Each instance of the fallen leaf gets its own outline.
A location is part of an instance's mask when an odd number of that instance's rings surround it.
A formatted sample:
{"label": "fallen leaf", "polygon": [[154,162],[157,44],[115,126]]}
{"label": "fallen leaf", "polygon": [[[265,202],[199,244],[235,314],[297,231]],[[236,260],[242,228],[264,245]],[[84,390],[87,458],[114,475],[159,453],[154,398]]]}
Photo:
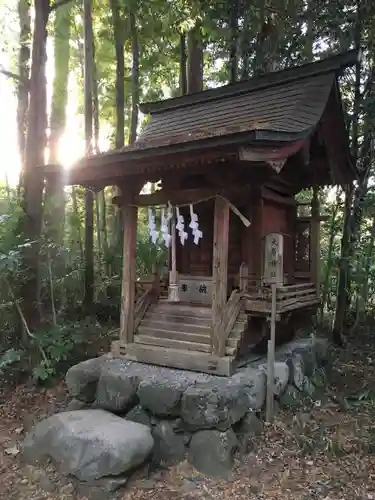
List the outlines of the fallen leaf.
{"label": "fallen leaf", "polygon": [[17,456],[20,452],[20,451],[17,446],[17,445],[12,446],[14,447],[10,447],[4,450],[7,455],[13,456]]}

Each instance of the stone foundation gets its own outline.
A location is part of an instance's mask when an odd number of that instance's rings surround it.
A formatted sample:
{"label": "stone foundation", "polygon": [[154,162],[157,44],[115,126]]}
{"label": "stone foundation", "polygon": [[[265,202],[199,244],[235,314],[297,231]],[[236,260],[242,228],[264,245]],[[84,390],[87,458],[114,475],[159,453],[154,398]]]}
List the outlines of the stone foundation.
{"label": "stone foundation", "polygon": [[[264,359],[247,366],[228,378],[141,364],[105,355],[76,365],[67,372],[66,380],[72,399],[69,409],[98,408],[112,412],[128,420],[149,426],[155,441],[153,460],[164,465],[172,464],[187,458],[200,472],[212,475],[212,463],[218,467],[213,467],[221,475],[223,463],[228,470],[235,449],[247,449],[246,440],[259,433],[262,427],[262,419],[266,396],[266,360]],[[275,393],[280,407],[297,408],[305,397],[319,397],[327,358],[327,340],[314,338],[292,342],[277,351],[275,369]],[[205,449],[204,460],[201,456],[201,449]]]}
{"label": "stone foundation", "polygon": [[[105,355],[76,365],[69,370],[66,377],[67,386],[73,399],[68,407],[74,420],[75,410],[94,409],[105,410],[120,417],[125,425],[128,420],[149,428],[153,439],[153,447],[146,460],[155,466],[168,466],[186,459],[201,473],[211,476],[225,477],[230,474],[235,451],[246,452],[254,436],[259,435],[263,429],[264,408],[266,396],[266,360],[262,359],[242,369],[228,378],[141,364]],[[326,340],[314,338],[294,342],[278,350],[276,354],[275,373],[275,389],[276,407],[286,407],[297,411],[305,399],[321,399],[324,392],[325,378],[325,368],[328,362],[328,346]],[[64,423],[71,431],[70,422]]]}

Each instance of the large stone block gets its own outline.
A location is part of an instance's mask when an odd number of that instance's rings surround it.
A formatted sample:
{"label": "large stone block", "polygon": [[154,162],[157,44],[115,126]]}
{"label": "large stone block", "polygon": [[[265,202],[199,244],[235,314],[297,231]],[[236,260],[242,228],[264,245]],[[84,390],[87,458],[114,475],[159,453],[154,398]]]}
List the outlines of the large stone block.
{"label": "large stone block", "polygon": [[184,391],[192,384],[184,380],[162,379],[154,377],[142,381],[139,386],[137,393],[141,406],[145,408],[155,415],[163,417],[176,416],[180,415],[181,405],[181,401]]}
{"label": "large stone block", "polygon": [[114,366],[110,363],[103,366],[97,386],[95,403],[95,407],[115,412],[125,412],[135,401],[136,394],[140,380],[139,377],[131,372],[123,371],[118,370],[116,365]]}
{"label": "large stone block", "polygon": [[229,476],[232,470],[234,453],[238,445],[238,441],[234,432],[231,428],[226,431],[222,432],[215,430],[208,430],[200,431],[194,434],[191,439],[188,457],[190,463],[200,472],[208,476],[225,478]]}
{"label": "large stone block", "polygon": [[156,424],[152,431],[154,441],[153,462],[163,465],[171,465],[176,464],[184,460],[186,448],[185,447],[185,435],[175,433],[173,426],[173,422],[166,420],[162,420]]}
{"label": "large stone block", "polygon": [[266,397],[266,375],[263,369],[255,368],[244,368],[233,375],[232,379],[233,383],[240,385],[244,391],[247,397],[247,402],[248,408],[255,410],[260,410],[264,406]]}
{"label": "large stone block", "polygon": [[[286,362],[276,361],[274,364],[274,392],[275,396],[280,396],[285,390],[288,384],[289,378],[289,368]],[[259,368],[265,373],[267,378],[267,371],[268,369],[267,364],[262,364]]]}
{"label": "large stone block", "polygon": [[189,429],[205,429],[216,428],[222,430],[226,430],[241,419],[245,414],[249,406],[248,398],[243,386],[238,383],[233,383],[229,380],[222,380],[209,383],[199,384],[186,390],[182,398],[182,402],[181,417]]}
{"label": "large stone block", "polygon": [[87,403],[91,403],[95,400],[97,384],[100,377],[102,367],[106,360],[104,356],[92,359],[80,363],[71,367],[66,374],[66,382],[70,395],[74,398]]}
{"label": "large stone block", "polygon": [[51,459],[64,474],[70,474],[81,480],[89,482],[110,476],[118,476],[143,463],[152,451],[154,442],[149,428],[143,425],[128,421],[103,410],[97,410],[89,409],[56,414],[38,423],[32,431],[27,435],[23,444],[23,454],[26,461],[30,463]]}

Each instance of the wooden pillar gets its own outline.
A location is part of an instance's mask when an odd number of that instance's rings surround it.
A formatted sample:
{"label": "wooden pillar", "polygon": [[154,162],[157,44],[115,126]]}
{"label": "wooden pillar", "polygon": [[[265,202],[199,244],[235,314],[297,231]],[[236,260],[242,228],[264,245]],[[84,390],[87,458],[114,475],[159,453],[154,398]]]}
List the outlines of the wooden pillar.
{"label": "wooden pillar", "polygon": [[223,311],[225,305],[227,301],[228,264],[229,221],[230,219],[230,208],[227,202],[223,198],[219,196],[215,198],[214,219],[213,257],[212,284],[212,324],[211,337],[212,353],[218,356],[222,349],[222,344],[224,340],[221,338],[219,326],[222,319]]}
{"label": "wooden pillar", "polygon": [[320,211],[318,195],[318,189],[315,185],[313,191],[313,195],[311,205],[311,215],[310,238],[310,267],[311,279],[318,287],[319,283],[319,273],[320,251]]}
{"label": "wooden pillar", "polygon": [[[123,213],[124,233],[123,256],[122,296],[121,303],[120,332],[120,345],[123,346],[133,342],[134,330],[135,289],[136,271],[136,242],[137,220],[137,207],[130,204],[125,204],[122,208]],[[131,200],[130,195],[125,199]]]}

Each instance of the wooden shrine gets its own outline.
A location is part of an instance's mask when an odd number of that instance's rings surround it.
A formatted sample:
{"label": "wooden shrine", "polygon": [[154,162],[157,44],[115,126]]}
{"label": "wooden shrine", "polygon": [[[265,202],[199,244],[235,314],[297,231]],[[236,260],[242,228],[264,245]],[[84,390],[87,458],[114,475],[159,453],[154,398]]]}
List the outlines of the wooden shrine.
{"label": "wooden shrine", "polygon": [[[252,346],[268,334],[271,309],[271,286],[276,283],[276,336],[290,335],[297,324],[309,322],[319,303],[319,228],[321,219],[317,191],[318,186],[350,183],[358,176],[350,156],[347,134],[337,78],[344,69],[357,61],[359,53],[352,51],[314,63],[266,75],[255,79],[155,103],[141,105],[141,112],[151,115],[151,120],[135,143],[120,150],[82,159],[69,172],[68,184],[79,184],[98,189],[108,185],[118,185],[122,194],[113,201],[122,207],[124,227],[124,257],[120,335],[112,353],[142,362],[229,376],[245,359]],[[137,207],[178,207],[185,220],[189,220],[189,204],[194,206],[203,235],[197,245],[190,236],[181,245],[172,221],[172,254],[170,260],[170,296],[161,293],[157,269],[153,276],[138,281],[135,273],[137,218]],[[295,196],[302,190],[308,188],[313,192],[311,203],[298,206]],[[151,194],[139,194],[146,182],[158,182],[162,188]],[[61,169],[52,165],[46,167],[46,175],[58,175]]]}

